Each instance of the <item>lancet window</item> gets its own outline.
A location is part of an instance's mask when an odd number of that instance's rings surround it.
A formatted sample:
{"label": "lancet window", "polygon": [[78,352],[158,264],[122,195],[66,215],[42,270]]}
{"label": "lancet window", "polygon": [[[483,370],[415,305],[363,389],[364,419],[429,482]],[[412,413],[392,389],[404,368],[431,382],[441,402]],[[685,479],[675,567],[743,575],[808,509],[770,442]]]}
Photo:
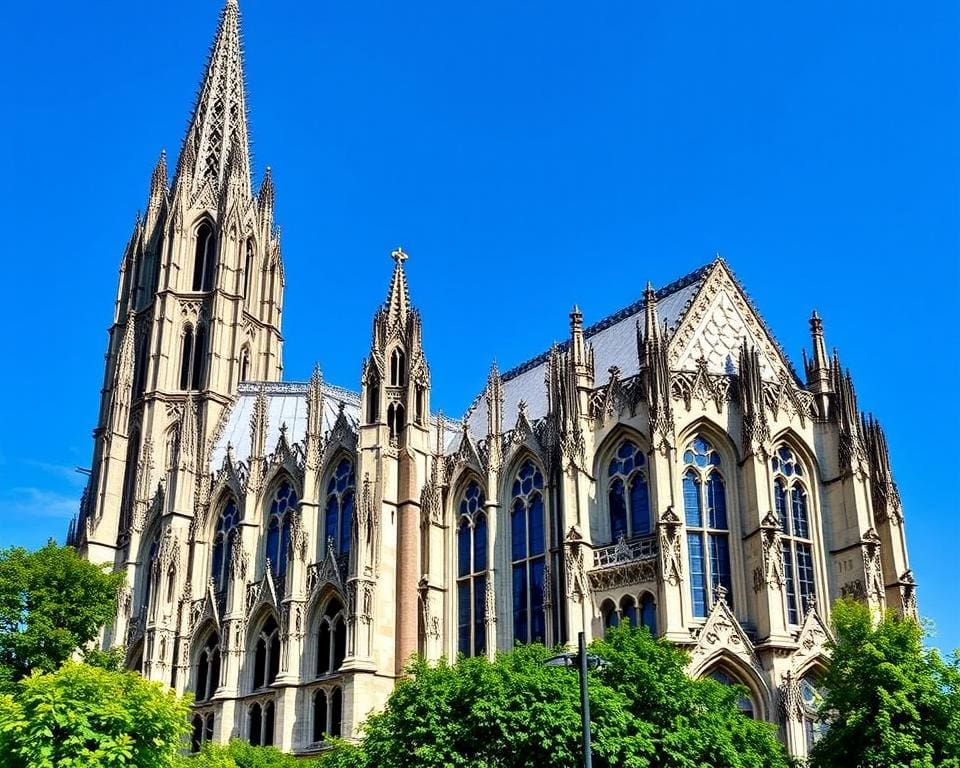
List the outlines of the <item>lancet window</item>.
{"label": "lancet window", "polygon": [[705,617],[713,602],[715,589],[721,586],[726,589],[728,602],[732,604],[732,591],[728,521],[725,486],[721,458],[711,444],[700,435],[688,444],[684,454],[685,468],[682,481],[685,519],[687,531],[692,608],[694,617]]}
{"label": "lancet window", "polygon": [[254,267],[254,248],[252,239],[248,239],[246,243],[246,255],[245,260],[243,294],[247,308],[249,309],[251,305],[251,298],[250,288],[252,284],[252,280]]}
{"label": "lancet window", "polygon": [[800,679],[799,685],[801,716],[803,721],[804,735],[808,755],[816,742],[820,740],[828,729],[829,725],[818,717],[818,711],[822,702],[823,694],[817,680],[809,674]]}
{"label": "lancet window", "polygon": [[608,628],[616,626],[625,621],[631,626],[640,626],[645,627],[655,636],[657,631],[656,612],[656,605],[653,597],[648,591],[641,595],[639,602],[631,595],[624,595],[618,604],[608,598],[601,607],[601,611],[604,627]]}
{"label": "lancet window", "polygon": [[336,466],[327,484],[327,496],[325,506],[325,545],[332,540],[335,553],[342,555],[349,554],[351,538],[351,527],[355,502],[355,471],[353,463],[347,458],[342,458]]}
{"label": "lancet window", "polygon": [[200,323],[195,330],[189,325],[185,327],[182,342],[180,378],[180,390],[198,390],[202,388],[203,382],[203,371],[206,352],[206,330],[205,325]]}
{"label": "lancet window", "polygon": [[338,671],[346,656],[346,625],[343,607],[338,600],[332,599],[326,607],[319,621],[317,647],[317,675],[320,676],[334,673]]}
{"label": "lancet window", "polygon": [[216,263],[216,239],[212,226],[204,220],[196,229],[196,244],[192,290],[197,291],[210,291],[213,286]]}
{"label": "lancet window", "polygon": [[214,713],[209,712],[204,715],[198,713],[193,717],[191,722],[192,726],[191,752],[196,753],[200,751],[203,744],[213,740],[214,722]]}
{"label": "lancet window", "polygon": [[391,352],[390,365],[390,386],[404,386],[406,383],[406,361],[404,352],[400,348],[396,348]]}
{"label": "lancet window", "polygon": [[254,664],[252,686],[252,691],[272,684],[278,675],[280,659],[280,645],[279,628],[275,619],[271,615],[264,623],[257,636],[254,651]]}
{"label": "lancet window", "polygon": [[808,496],[804,481],[804,469],[792,450],[786,446],[779,446],[770,462],[774,473],[774,494],[776,510],[781,531],[782,552],[786,591],[788,623],[798,624],[802,621],[807,602],[816,596],[813,560],[813,546],[809,514]]}
{"label": "lancet window", "polygon": [[342,732],[342,690],[337,687],[330,691],[319,689],[314,693],[313,704],[313,742],[322,742],[327,735],[338,739]]}
{"label": "lancet window", "polygon": [[198,655],[194,692],[196,702],[205,701],[211,698],[219,685],[220,673],[221,652],[219,635],[211,631]]}
{"label": "lancet window", "polygon": [[267,534],[266,556],[270,562],[271,571],[276,583],[282,587],[284,583],[290,549],[292,519],[297,510],[298,500],[297,494],[289,482],[283,481],[273,495],[270,510]]}
{"label": "lancet window", "polygon": [[533,642],[546,643],[546,624],[544,607],[546,530],[543,494],[543,476],[541,471],[531,460],[526,460],[519,469],[512,487],[511,531],[512,537],[512,569],[514,641],[521,643]]}
{"label": "lancet window", "polygon": [[643,453],[633,441],[625,440],[620,445],[608,466],[609,491],[608,496],[611,533],[614,540],[622,536],[630,537],[649,535],[652,531],[648,481],[646,471],[646,459]]}
{"label": "lancet window", "polygon": [[239,516],[236,503],[231,497],[226,503],[219,517],[213,543],[211,566],[211,577],[214,582],[216,592],[220,593],[225,589],[228,582],[230,563],[234,538],[238,535],[237,526]]}
{"label": "lancet window", "polygon": [[159,551],[159,533],[156,533],[151,541],[146,561],[143,564],[143,595],[142,610],[144,616],[150,611],[150,601],[153,590],[154,581],[156,577],[157,564],[157,559]]}
{"label": "lancet window", "polygon": [[738,708],[743,715],[752,719],[756,719],[756,708],[752,698],[749,694],[749,689],[741,690],[747,688],[742,683],[722,668],[717,668],[709,674],[710,678],[724,685],[737,687],[741,689],[737,702]]}
{"label": "lancet window", "polygon": [[248,739],[250,744],[254,746],[272,746],[274,739],[274,703],[270,701],[253,703],[248,710]]}
{"label": "lancet window", "polygon": [[485,632],[488,537],[484,493],[476,481],[470,480],[460,499],[457,533],[457,576],[458,651],[466,656],[481,655],[486,651]]}

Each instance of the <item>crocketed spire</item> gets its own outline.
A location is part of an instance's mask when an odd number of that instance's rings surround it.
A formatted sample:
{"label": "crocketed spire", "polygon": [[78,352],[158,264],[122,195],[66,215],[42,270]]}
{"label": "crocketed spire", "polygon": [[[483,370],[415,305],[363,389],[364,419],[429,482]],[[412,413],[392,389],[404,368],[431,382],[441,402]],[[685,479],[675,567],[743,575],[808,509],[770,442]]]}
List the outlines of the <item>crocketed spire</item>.
{"label": "crocketed spire", "polygon": [[211,51],[197,101],[183,145],[177,172],[177,180],[183,183],[193,200],[208,183],[212,194],[217,195],[227,181],[227,176],[232,173],[247,196],[251,194],[250,157],[243,64],[241,47],[238,3],[234,0],[228,0],[221,14],[219,26]]}
{"label": "crocketed spire", "polygon": [[403,264],[409,256],[399,246],[391,255],[395,262],[395,266],[385,306],[387,311],[389,325],[405,322],[410,304],[409,293]]}

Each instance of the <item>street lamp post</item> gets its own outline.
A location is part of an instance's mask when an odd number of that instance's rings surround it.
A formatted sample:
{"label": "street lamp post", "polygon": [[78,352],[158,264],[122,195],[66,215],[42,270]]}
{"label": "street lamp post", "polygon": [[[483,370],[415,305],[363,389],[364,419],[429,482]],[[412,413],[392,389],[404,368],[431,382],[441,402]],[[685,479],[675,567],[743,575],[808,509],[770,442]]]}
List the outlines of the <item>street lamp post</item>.
{"label": "street lamp post", "polygon": [[600,657],[587,654],[584,633],[580,632],[578,636],[578,652],[561,654],[548,659],[543,663],[547,666],[578,667],[581,701],[582,738],[583,768],[592,768],[592,751],[590,725],[590,707],[587,683],[587,677],[588,669],[597,669],[602,667],[604,663]]}

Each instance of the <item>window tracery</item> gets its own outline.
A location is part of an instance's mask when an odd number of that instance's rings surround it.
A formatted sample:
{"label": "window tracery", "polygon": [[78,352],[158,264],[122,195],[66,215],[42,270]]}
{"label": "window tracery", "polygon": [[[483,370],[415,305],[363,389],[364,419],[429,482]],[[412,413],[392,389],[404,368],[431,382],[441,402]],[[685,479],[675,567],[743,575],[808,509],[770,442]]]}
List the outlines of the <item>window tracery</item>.
{"label": "window tracery", "polygon": [[317,668],[316,672],[318,676],[335,673],[339,670],[346,656],[346,622],[342,604],[337,599],[331,599],[320,618],[318,629],[317,654]]}
{"label": "window tracery", "polygon": [[457,595],[458,651],[466,656],[483,655],[486,650],[485,636],[487,563],[487,520],[484,508],[485,496],[476,480],[470,480],[460,498],[457,534]]}
{"label": "window tracery", "polygon": [[352,461],[344,456],[338,463],[327,484],[327,497],[325,505],[325,543],[333,542],[334,552],[340,555],[345,555],[349,553],[351,538],[351,527],[355,502],[355,469]]}
{"label": "window tracery", "polygon": [[228,580],[230,569],[230,559],[233,548],[233,541],[238,534],[237,525],[239,518],[236,501],[230,497],[226,503],[219,517],[214,537],[211,564],[211,577],[214,582],[215,589],[218,594],[225,590]]}
{"label": "window tracery", "polygon": [[743,715],[751,719],[756,719],[756,715],[757,709],[748,688],[724,668],[717,668],[709,674],[710,678],[726,686],[733,686],[741,689],[737,702],[738,708]]}
{"label": "window tracery", "polygon": [[280,655],[280,645],[279,628],[275,619],[271,616],[266,620],[257,636],[254,651],[254,664],[252,686],[251,690],[257,690],[263,687],[271,685],[275,680],[279,671]]}
{"label": "window tracery", "polygon": [[340,738],[342,731],[342,688],[336,687],[329,691],[321,688],[315,691],[313,698],[313,742],[319,742],[324,741],[326,736]]}
{"label": "window tracery", "polygon": [[774,494],[777,517],[781,530],[781,544],[786,591],[787,615],[789,624],[799,624],[802,620],[808,601],[815,599],[815,585],[813,559],[813,545],[809,519],[808,498],[804,482],[804,468],[789,447],[782,445],[775,451],[770,463],[774,474]]}
{"label": "window tracery", "polygon": [[713,602],[713,592],[717,586],[726,588],[727,600],[732,605],[732,588],[725,484],[720,456],[708,441],[701,436],[697,436],[688,445],[684,453],[683,496],[688,549],[693,617],[706,617]]}
{"label": "window tracery", "polygon": [[633,440],[623,440],[608,466],[608,478],[609,486],[608,497],[611,534],[614,541],[622,536],[629,538],[648,535],[652,532],[648,481],[646,471],[646,457]]}
{"label": "window tracery", "polygon": [[211,698],[219,685],[221,656],[220,639],[216,632],[211,632],[208,636],[206,641],[198,656],[194,692],[196,702],[205,701]]}
{"label": "window tracery", "polygon": [[282,588],[284,584],[289,555],[292,525],[292,519],[297,509],[298,499],[296,492],[289,482],[285,480],[279,485],[272,498],[268,523],[266,550],[265,556],[269,559],[272,574],[277,584]]}
{"label": "window tracery", "polygon": [[512,487],[512,510],[511,514],[514,641],[520,643],[534,642],[546,643],[546,622],[544,605],[546,530],[543,495],[543,476],[541,471],[529,458],[520,467]]}
{"label": "window tracery", "polygon": [[253,746],[273,746],[274,737],[274,701],[265,702],[253,702],[248,711],[248,741]]}

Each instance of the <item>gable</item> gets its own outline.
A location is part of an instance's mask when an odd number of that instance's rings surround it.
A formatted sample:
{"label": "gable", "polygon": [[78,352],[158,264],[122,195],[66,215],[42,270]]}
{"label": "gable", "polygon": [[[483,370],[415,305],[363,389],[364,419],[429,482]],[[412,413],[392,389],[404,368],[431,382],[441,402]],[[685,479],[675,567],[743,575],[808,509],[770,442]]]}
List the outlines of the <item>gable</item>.
{"label": "gable", "polygon": [[706,360],[708,371],[717,374],[735,373],[739,364],[740,351],[744,342],[756,349],[759,355],[762,379],[776,381],[785,376],[791,379],[796,378],[788,361],[740,286],[722,261],[717,259],[676,329],[668,348],[670,368],[676,370],[695,370],[701,357]]}

